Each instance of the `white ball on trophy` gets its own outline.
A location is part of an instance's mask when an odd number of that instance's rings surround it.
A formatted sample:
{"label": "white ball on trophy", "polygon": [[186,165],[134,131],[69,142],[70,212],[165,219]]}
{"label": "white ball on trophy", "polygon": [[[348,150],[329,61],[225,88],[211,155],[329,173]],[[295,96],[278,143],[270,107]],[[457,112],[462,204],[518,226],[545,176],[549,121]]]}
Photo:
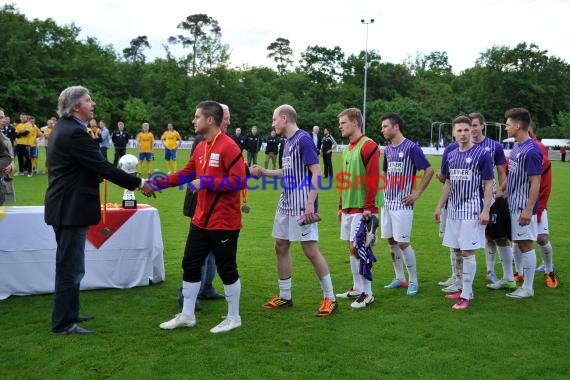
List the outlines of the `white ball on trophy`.
{"label": "white ball on trophy", "polygon": [[[134,155],[130,154],[126,154],[119,159],[118,166],[119,168],[127,173],[132,174],[137,172],[138,159]],[[128,209],[132,209],[137,208],[137,202],[133,191],[125,189],[124,192],[122,202],[123,208]]]}
{"label": "white ball on trophy", "polygon": [[137,157],[131,154],[125,154],[127,155],[122,156],[119,161],[118,163],[118,167],[124,171],[130,174],[132,174],[136,173],[137,169],[138,161]]}

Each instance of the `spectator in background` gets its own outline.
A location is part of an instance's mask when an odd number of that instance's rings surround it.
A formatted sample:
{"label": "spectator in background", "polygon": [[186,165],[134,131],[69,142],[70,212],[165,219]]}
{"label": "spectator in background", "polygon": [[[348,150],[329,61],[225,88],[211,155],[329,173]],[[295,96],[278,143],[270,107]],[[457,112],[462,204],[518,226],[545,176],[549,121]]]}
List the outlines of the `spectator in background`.
{"label": "spectator in background", "polygon": [[257,132],[257,127],[252,125],[251,132],[246,137],[245,147],[247,152],[247,156],[248,166],[257,165],[257,156],[262,144],[261,137]]}
{"label": "spectator in background", "polygon": [[283,163],[282,161],[284,150],[286,139],[284,136],[279,136],[279,149],[278,153],[279,167],[281,170],[283,167]]}
{"label": "spectator in background", "polygon": [[124,124],[121,120],[117,124],[118,129],[112,132],[111,139],[114,145],[115,151],[113,166],[117,166],[120,158],[126,154],[126,147],[130,138],[130,136],[128,132],[124,130]]}
{"label": "spectator in background", "polygon": [[565,161],[567,150],[566,145],[565,147],[564,145],[560,147],[561,161],[564,162],[565,162]]}
{"label": "spectator in background", "polygon": [[54,118],[50,118],[47,123],[47,125],[43,132],[44,134],[44,145],[46,154],[45,167],[45,173],[47,174],[49,169],[48,164],[47,155],[48,157],[49,142],[53,128],[55,125],[56,119]]}
{"label": "spectator in background", "polygon": [[236,142],[236,143],[241,150],[242,151],[245,149],[245,145],[246,141],[245,136],[240,132],[242,132],[241,128],[237,127],[235,131],[235,134],[230,137]]}
{"label": "spectator in background", "polygon": [[142,125],[142,131],[138,133],[136,138],[138,146],[139,154],[138,173],[142,176],[142,162],[146,159],[146,167],[147,171],[146,176],[147,176],[151,173],[150,164],[153,158],[153,146],[155,138],[153,134],[149,130],[149,123],[145,122]]}
{"label": "spectator in background", "polygon": [[[7,116],[3,116],[3,118],[1,118],[1,124],[0,132],[1,132],[9,139],[12,146],[13,148],[14,146],[15,134],[15,130],[13,126],[10,123],[10,118]],[[4,115],[4,110],[0,108],[0,110]]]}
{"label": "spectator in background", "polygon": [[16,125],[15,132],[15,150],[18,160],[19,171],[14,175],[23,175],[27,172],[28,176],[31,177],[32,173],[30,153],[31,139],[35,139],[35,132],[34,134],[32,125],[28,123],[28,115],[24,114],[20,114],[20,123]]}
{"label": "spectator in background", "polygon": [[38,157],[38,141],[43,135],[42,131],[37,127],[35,117],[29,115],[28,122],[32,125],[33,131],[33,139],[30,139],[30,156],[32,172],[34,174],[38,173],[37,167]]}
{"label": "spectator in background", "polygon": [[[13,150],[12,145],[9,138],[2,133],[0,133],[0,178],[4,175],[8,174],[12,171],[13,167]],[[0,107],[0,127],[5,128],[6,119],[4,114],[4,110]],[[0,206],[2,203],[0,201]]]}
{"label": "spectator in background", "polygon": [[276,167],[277,156],[279,149],[279,139],[276,135],[276,131],[271,131],[271,135],[268,138],[266,142],[265,154],[266,154],[264,166],[266,168],[268,168],[269,160],[273,161],[272,162],[272,167],[275,171]]}
{"label": "spectator in background", "polygon": [[104,120],[100,120],[99,123],[100,135],[101,139],[100,146],[100,150],[102,154],[108,162],[107,153],[108,149],[111,145],[110,137],[110,133],[107,127],[106,128],[106,123]]}
{"label": "spectator in background", "polygon": [[322,141],[322,135],[318,132],[320,132],[320,128],[318,126],[314,126],[313,129],[313,131],[311,135],[313,142],[314,143],[317,150],[317,154],[320,155],[321,151]]}
{"label": "spectator in background", "polygon": [[176,154],[182,140],[180,134],[175,130],[172,123],[167,123],[167,131],[164,132],[161,138],[164,146],[165,155],[165,159],[167,163],[167,170],[168,174],[170,174],[177,171]]}
{"label": "spectator in background", "polygon": [[333,171],[332,158],[332,154],[337,145],[335,140],[331,134],[328,128],[324,128],[324,138],[322,139],[321,148],[323,156],[324,170],[324,177],[330,178],[334,176]]}
{"label": "spectator in background", "polygon": [[101,143],[101,132],[95,119],[91,119],[88,126],[87,131],[90,135],[97,143]]}

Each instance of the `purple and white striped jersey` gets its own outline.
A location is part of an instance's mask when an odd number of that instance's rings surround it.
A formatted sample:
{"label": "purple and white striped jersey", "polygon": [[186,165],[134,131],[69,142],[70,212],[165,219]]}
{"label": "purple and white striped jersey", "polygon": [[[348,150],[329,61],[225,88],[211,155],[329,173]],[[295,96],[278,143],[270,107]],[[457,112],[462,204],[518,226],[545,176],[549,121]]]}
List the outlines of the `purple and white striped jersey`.
{"label": "purple and white striped jersey", "polygon": [[[480,142],[475,142],[473,143],[483,148],[491,155],[493,162],[494,166],[497,167],[506,164],[506,159],[503,148],[500,143],[487,137],[486,137]],[[496,182],[493,176],[493,200],[495,199],[496,191]]]}
{"label": "purple and white striped jersey", "polygon": [[[305,131],[299,129],[291,138],[286,139],[284,149],[282,161],[283,165],[282,191],[278,205],[278,212],[282,214],[289,215],[298,216],[303,214],[305,209],[308,196],[311,189],[310,183],[311,173],[307,166],[319,163],[316,147],[313,142],[311,136]],[[316,198],[314,207],[315,213],[318,208],[318,197]]]}
{"label": "purple and white striped jersey", "polygon": [[[521,143],[516,143],[511,151],[509,158],[507,177],[507,193],[509,209],[510,213],[520,213],[526,206],[528,202],[530,187],[529,176],[541,175],[543,159],[540,147],[531,138]],[[537,213],[537,203],[533,207],[533,214]]]}
{"label": "purple and white striped jersey", "polygon": [[405,137],[401,144],[394,146],[390,144],[385,148],[383,166],[383,170],[386,174],[386,182],[384,192],[384,207],[389,210],[413,209],[413,204],[407,206],[402,202],[402,198],[412,193],[414,184],[416,186],[420,183],[415,177],[417,171],[426,169],[431,166],[419,146]]}
{"label": "purple and white striped jersey", "polygon": [[461,152],[458,148],[449,153],[442,169],[443,173],[450,182],[450,191],[447,204],[448,218],[455,220],[471,220],[478,219],[483,206],[484,190],[483,181],[494,179],[493,168],[493,163],[490,154],[478,145],[473,145],[469,150]]}
{"label": "purple and white striped jersey", "polygon": [[475,142],[473,143],[481,147],[491,155],[493,162],[494,166],[505,165],[506,159],[503,148],[500,143],[492,139],[486,137],[480,142]]}
{"label": "purple and white striped jersey", "polygon": [[[449,153],[459,147],[459,145],[455,140],[454,142],[445,147],[442,157],[441,169],[441,173],[444,173],[443,168],[447,161]],[[443,207],[443,209],[447,209],[448,207],[448,202],[446,202]]]}

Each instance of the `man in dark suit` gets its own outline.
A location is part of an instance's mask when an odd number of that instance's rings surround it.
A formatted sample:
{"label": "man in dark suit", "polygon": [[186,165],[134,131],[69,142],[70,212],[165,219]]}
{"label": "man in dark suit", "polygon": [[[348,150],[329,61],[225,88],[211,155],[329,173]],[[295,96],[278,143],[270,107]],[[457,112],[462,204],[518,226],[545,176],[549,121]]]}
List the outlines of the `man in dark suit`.
{"label": "man in dark suit", "polygon": [[128,174],[107,162],[100,152],[99,145],[87,132],[87,121],[92,118],[95,104],[86,88],[79,86],[66,88],[60,95],[58,102],[58,112],[60,117],[50,137],[50,147],[47,158],[50,164],[48,175],[48,187],[45,198],[45,222],[53,227],[57,243],[55,289],[51,331],[56,334],[90,334],[94,332],[82,328],[76,323],[94,318],[92,316],[79,316],[79,298],[80,282],[84,275],[85,265],[85,244],[89,225],[97,224],[100,218],[99,177],[104,178],[122,187],[132,190],[139,188],[147,196],[153,195],[153,190],[145,180]]}

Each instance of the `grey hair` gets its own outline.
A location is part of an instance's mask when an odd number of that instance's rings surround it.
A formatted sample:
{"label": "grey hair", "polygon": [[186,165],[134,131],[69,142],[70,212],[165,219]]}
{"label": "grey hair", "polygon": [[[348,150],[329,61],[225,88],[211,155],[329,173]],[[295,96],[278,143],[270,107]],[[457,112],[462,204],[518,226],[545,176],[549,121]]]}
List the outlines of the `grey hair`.
{"label": "grey hair", "polygon": [[80,100],[85,94],[89,94],[89,90],[87,88],[80,86],[72,86],[63,90],[60,95],[58,101],[58,113],[59,117],[72,117],[74,108],[80,104]]}

